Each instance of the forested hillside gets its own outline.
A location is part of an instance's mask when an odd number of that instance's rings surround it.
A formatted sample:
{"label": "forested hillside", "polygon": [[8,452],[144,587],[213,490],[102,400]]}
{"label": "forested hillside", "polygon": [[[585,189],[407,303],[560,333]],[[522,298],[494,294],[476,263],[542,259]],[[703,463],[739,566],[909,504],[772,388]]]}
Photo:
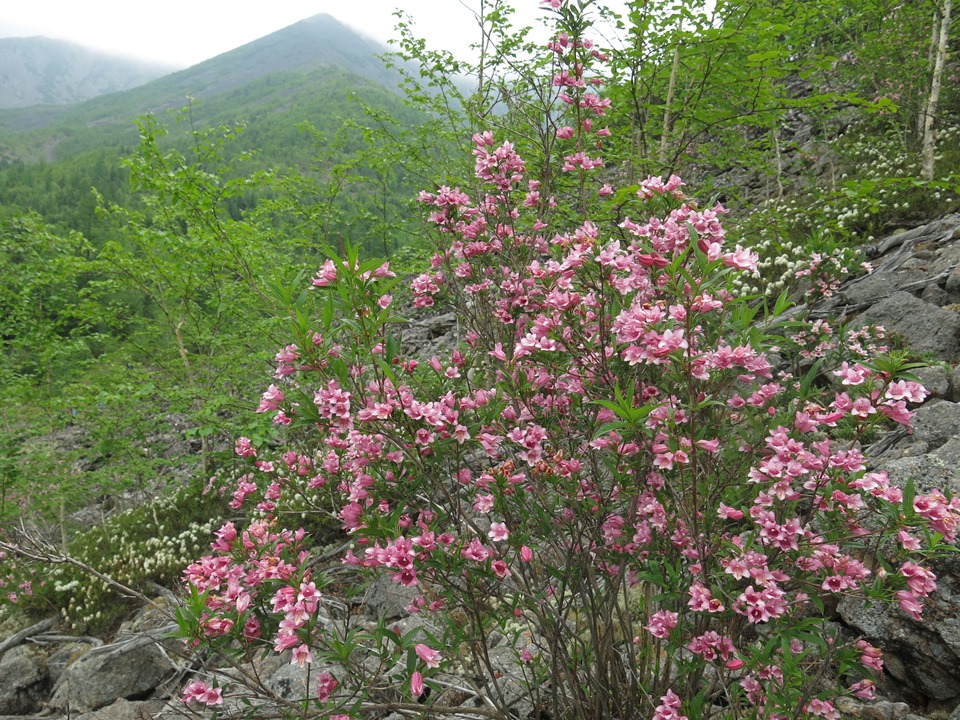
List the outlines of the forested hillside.
{"label": "forested hillside", "polygon": [[[398,139],[423,122],[424,112],[404,104],[397,90],[400,75],[384,67],[374,47],[328,16],[318,16],[221,56],[135,89],[60,108],[14,111],[4,116],[6,153],[19,157],[0,166],[0,267],[3,273],[3,384],[25,404],[5,410],[5,426],[12,434],[10,472],[46,483],[76,462],[100,478],[91,485],[71,483],[66,510],[82,507],[103,480],[109,493],[128,488],[187,458],[142,458],[145,441],[175,426],[205,447],[208,435],[224,440],[245,399],[241,388],[259,376],[271,347],[271,288],[285,286],[330,249],[355,244],[372,252],[394,254],[406,245],[415,225],[410,206],[423,182],[394,160],[397,149],[384,146],[388,135]],[[19,514],[31,492],[7,483],[5,513]],[[80,445],[64,449],[51,436],[82,425]],[[58,500],[36,494],[30,502],[55,510]],[[138,389],[134,404],[119,388]],[[29,408],[32,421],[14,420]]]}
{"label": "forested hillside", "polygon": [[[633,0],[619,17],[598,0],[544,0],[544,19],[555,31],[544,48],[513,24],[507,2],[485,2],[472,63],[429,48],[401,17],[392,55],[372,61],[373,46],[322,15],[132,91],[62,107],[0,112],[0,380],[4,388],[0,521],[47,549],[5,558],[11,612],[55,613],[75,630],[110,632],[132,605],[103,582],[85,582],[90,566],[133,589],[177,583],[220,526],[213,554],[188,569],[189,596],[178,612],[181,634],[240,665],[260,653],[293,651],[293,664],[330,663],[308,694],[275,712],[341,718],[413,714],[462,677],[484,718],[836,718],[835,694],[873,693],[876,648],[845,636],[831,613],[840,594],[894,603],[916,618],[932,582],[926,562],[956,538],[958,503],[928,487],[893,488],[866,470],[860,450],[927,396],[915,380],[916,352],[877,353],[881,338],[785,310],[831,295],[839,283],[869,270],[864,249],[878,238],[960,210],[960,43],[950,1]],[[377,571],[412,592],[406,611],[436,617],[440,629],[389,630],[384,619],[361,627],[349,594]],[[445,314],[460,344],[437,354],[404,345],[408,321]],[[199,679],[184,691],[193,703],[220,706],[219,685]],[[325,581],[340,594],[325,619],[314,618]],[[489,658],[507,637],[509,669]],[[52,557],[65,568],[44,577]]]}

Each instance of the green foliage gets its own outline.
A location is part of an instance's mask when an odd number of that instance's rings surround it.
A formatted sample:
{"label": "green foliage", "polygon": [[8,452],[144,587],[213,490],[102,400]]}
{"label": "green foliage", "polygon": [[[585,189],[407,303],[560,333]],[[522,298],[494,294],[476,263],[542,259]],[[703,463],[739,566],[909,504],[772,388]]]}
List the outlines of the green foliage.
{"label": "green foliage", "polygon": [[28,215],[0,222],[0,274],[5,279],[0,288],[0,381],[11,391],[26,387],[41,388],[50,397],[65,377],[76,377],[93,358],[87,340],[97,332],[96,315],[84,298],[84,288],[90,276],[89,247],[83,237],[75,232],[62,236],[47,228],[37,216]]}

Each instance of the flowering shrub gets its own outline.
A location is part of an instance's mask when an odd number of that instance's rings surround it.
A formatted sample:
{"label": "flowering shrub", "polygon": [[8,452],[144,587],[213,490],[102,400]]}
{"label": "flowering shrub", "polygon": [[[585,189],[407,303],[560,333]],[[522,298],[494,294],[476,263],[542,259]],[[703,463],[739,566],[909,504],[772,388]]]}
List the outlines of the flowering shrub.
{"label": "flowering shrub", "polygon": [[857,268],[857,253],[849,248],[840,248],[829,254],[813,253],[805,267],[794,271],[794,277],[798,279],[803,278],[809,278],[808,295],[814,298],[831,298],[842,284],[863,273],[869,274],[873,269],[869,262],[861,262]]}
{"label": "flowering shrub", "polygon": [[[359,717],[367,712],[450,713],[437,696],[450,687],[475,698],[456,712],[505,719],[520,701],[535,718],[839,717],[833,701],[843,692],[870,698],[881,652],[860,639],[846,637],[823,617],[827,599],[842,595],[892,601],[917,619],[936,581],[923,558],[958,533],[960,502],[891,485],[884,473],[866,471],[857,439],[881,422],[910,423],[908,404],[923,401],[925,392],[895,357],[840,361],[818,383],[788,375],[767,354],[790,344],[775,318],[758,327],[753,309],[732,292],[735,277],[756,270],[756,255],[726,244],[721,207],[700,208],[677,178],[650,178],[626,192],[591,182],[603,160],[588,155],[607,105],[585,80],[591,60],[602,61],[572,29],[552,42],[564,122],[559,123],[557,170],[574,181],[561,186],[532,175],[512,145],[484,132],[473,137],[480,194],[446,186],[420,196],[442,241],[429,269],[412,282],[416,306],[427,306],[443,290],[462,314],[464,343],[449,356],[420,361],[399,354],[391,292],[397,281],[386,263],[331,258],[311,283],[325,297],[316,318],[295,310],[292,342],[279,351],[276,376],[257,407],[290,431],[290,447],[270,449],[240,438],[235,449],[251,466],[235,488],[234,506],[251,508],[254,520],[220,527],[210,553],[185,570],[192,598],[180,616],[184,635],[245,662],[265,651],[283,652],[311,672],[313,690],[291,713]],[[306,532],[284,527],[289,507],[336,514],[353,541],[342,562],[364,582],[383,575],[416,593],[408,609],[423,621],[395,628],[366,622],[331,595]],[[220,705],[241,688],[218,688],[196,681],[184,695],[190,703]],[[620,222],[611,223],[602,203],[615,195]],[[571,29],[577,9],[553,2]]]}

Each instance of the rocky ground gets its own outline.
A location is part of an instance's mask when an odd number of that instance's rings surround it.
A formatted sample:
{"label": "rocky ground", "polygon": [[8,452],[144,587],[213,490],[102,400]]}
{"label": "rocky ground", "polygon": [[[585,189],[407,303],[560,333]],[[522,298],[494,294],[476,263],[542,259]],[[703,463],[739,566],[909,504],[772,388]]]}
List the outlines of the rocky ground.
{"label": "rocky ground", "polygon": [[[893,432],[872,446],[869,455],[873,469],[884,469],[897,485],[912,479],[924,491],[937,487],[960,493],[960,215],[950,215],[918,228],[885,238],[871,249],[874,273],[843,285],[839,293],[809,310],[814,314],[882,325],[935,364],[919,372],[932,397],[916,412],[913,433]],[[178,701],[180,688],[202,664],[202,658],[189,656],[181,642],[164,637],[174,628],[172,613],[176,600],[169,592],[159,592],[152,605],[146,605],[110,638],[71,637],[58,632],[53,619],[27,627],[0,627],[0,719],[31,717],[116,720],[181,717],[188,713]],[[897,610],[843,601],[838,614],[849,628],[884,649],[887,672],[881,690],[885,699],[872,703],[845,702],[841,708],[845,715],[872,720],[915,718],[960,720],[960,558],[960,554],[935,566],[939,590],[928,600],[922,625]],[[304,671],[280,658],[266,658],[259,669],[267,692],[280,699],[298,697],[307,686]],[[404,342],[409,346],[452,345],[458,321],[449,313],[420,321],[410,327]],[[398,587],[388,582],[369,593],[364,611],[372,618],[382,615],[404,624],[407,598],[397,596]]]}

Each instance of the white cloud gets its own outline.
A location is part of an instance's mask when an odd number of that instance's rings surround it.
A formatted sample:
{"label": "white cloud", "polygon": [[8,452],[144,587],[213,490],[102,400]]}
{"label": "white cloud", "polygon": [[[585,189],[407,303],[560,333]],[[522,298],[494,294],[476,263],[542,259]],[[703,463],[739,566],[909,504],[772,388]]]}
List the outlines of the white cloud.
{"label": "white cloud", "polygon": [[[72,41],[116,54],[146,59],[182,67],[191,65],[262,37],[313,15],[327,12],[367,36],[383,42],[394,36],[395,10],[399,7],[414,19],[417,32],[428,40],[431,46],[462,54],[471,43],[479,39],[473,8],[479,7],[480,0],[280,0],[273,2],[237,2],[233,0],[166,0],[161,5],[124,0],[35,0],[24,2],[5,2],[0,14],[0,36],[39,34]],[[543,13],[537,0],[510,0],[517,10],[516,22],[532,26]]]}

